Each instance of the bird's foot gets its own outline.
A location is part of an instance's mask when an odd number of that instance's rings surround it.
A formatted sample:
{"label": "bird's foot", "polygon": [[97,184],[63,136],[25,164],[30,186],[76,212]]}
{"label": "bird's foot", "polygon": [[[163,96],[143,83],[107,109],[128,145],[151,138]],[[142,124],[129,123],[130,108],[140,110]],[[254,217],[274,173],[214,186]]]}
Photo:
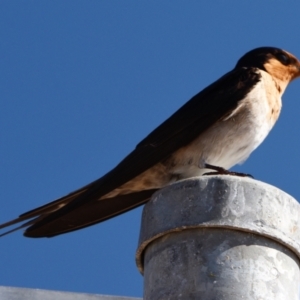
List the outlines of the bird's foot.
{"label": "bird's foot", "polygon": [[221,167],[216,166],[205,163],[205,168],[214,170],[214,172],[209,172],[202,174],[205,175],[230,175],[243,177],[247,177],[254,178],[251,174],[247,174],[238,172],[229,171]]}

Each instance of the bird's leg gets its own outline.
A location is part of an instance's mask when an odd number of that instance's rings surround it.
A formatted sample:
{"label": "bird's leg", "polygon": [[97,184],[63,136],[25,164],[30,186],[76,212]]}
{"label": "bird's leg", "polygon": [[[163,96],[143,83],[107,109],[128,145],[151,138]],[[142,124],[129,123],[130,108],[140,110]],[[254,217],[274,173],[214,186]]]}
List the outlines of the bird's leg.
{"label": "bird's leg", "polygon": [[254,178],[251,174],[247,174],[238,172],[229,171],[221,167],[216,166],[205,163],[205,168],[210,169],[216,171],[214,172],[210,172],[202,174],[205,175],[218,175],[216,174],[225,175],[230,175],[243,177],[247,177]]}

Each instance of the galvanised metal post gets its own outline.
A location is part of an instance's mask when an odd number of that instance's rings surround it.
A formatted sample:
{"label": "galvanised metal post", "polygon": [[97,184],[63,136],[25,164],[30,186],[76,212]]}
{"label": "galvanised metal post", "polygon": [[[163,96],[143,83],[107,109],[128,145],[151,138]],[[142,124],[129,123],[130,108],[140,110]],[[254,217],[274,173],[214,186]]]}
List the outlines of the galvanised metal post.
{"label": "galvanised metal post", "polygon": [[138,267],[144,275],[144,300],[172,299],[235,300],[298,300],[300,277],[299,267],[300,247],[300,206],[295,199],[277,188],[252,179],[233,176],[204,176],[178,182],[163,189],[154,194],[151,201],[144,207],[139,245],[136,258]]}

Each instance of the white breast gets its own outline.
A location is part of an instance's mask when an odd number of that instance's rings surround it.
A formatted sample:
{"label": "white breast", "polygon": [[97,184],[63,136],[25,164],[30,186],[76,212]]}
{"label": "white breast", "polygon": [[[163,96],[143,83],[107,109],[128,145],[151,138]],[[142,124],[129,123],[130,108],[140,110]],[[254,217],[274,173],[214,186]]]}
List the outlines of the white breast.
{"label": "white breast", "polygon": [[240,106],[227,117],[220,121],[210,128],[192,143],[176,152],[172,158],[177,162],[177,167],[173,171],[182,178],[200,175],[208,171],[200,167],[207,163],[228,169],[236,164],[241,163],[246,160],[253,150],[257,148],[266,137],[278,118],[281,106],[281,96],[275,87],[275,83],[272,78],[267,72],[261,71],[262,78],[240,104]]}

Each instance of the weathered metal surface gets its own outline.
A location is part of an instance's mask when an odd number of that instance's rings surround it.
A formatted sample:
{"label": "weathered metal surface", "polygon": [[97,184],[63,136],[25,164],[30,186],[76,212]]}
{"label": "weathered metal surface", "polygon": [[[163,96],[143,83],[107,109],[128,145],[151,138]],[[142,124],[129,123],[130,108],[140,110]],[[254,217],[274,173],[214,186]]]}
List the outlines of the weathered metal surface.
{"label": "weathered metal surface", "polygon": [[0,299],[3,300],[142,300],[141,298],[137,298],[114,296],[98,295],[82,293],[63,292],[59,291],[53,291],[37,289],[20,288],[0,286]]}
{"label": "weathered metal surface", "polygon": [[140,269],[144,271],[144,299],[178,299],[233,300],[244,299],[281,300],[295,300],[299,298],[300,217],[300,207],[298,202],[286,193],[274,187],[252,179],[228,176],[207,176],[178,182],[156,193],[144,208],[139,247],[137,253],[137,263]]}

